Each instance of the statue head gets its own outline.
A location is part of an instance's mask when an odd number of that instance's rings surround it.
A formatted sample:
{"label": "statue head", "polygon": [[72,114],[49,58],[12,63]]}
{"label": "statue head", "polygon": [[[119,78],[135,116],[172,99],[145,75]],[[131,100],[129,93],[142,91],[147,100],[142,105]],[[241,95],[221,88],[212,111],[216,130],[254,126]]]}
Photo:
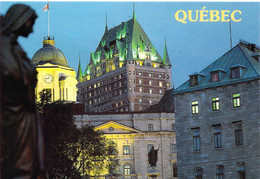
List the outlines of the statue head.
{"label": "statue head", "polygon": [[37,17],[37,16],[34,10],[28,6],[27,5],[19,4],[15,4],[9,8],[3,19],[2,24],[1,32],[4,34],[8,35],[9,34],[15,34],[16,36],[20,36],[28,37],[28,36],[32,31],[33,33],[33,27],[35,20]]}
{"label": "statue head", "polygon": [[151,150],[154,150],[154,146],[153,147],[152,145]]}

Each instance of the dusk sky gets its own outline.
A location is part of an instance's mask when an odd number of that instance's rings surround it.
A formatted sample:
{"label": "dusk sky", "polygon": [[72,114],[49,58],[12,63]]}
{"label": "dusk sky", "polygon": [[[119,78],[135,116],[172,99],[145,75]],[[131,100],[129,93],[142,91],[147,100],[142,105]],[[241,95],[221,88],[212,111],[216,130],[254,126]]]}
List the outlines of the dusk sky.
{"label": "dusk sky", "polygon": [[[191,22],[187,20],[186,24],[176,21],[175,14],[178,10],[201,10],[205,6],[207,10],[227,10],[231,11],[238,10],[242,12],[240,22],[231,22],[233,46],[237,45],[239,38],[259,46],[259,2],[159,2],[135,2],[135,13],[138,21],[161,56],[163,57],[164,44],[166,36],[169,56],[173,67],[173,79],[175,87],[179,86],[187,80],[189,75],[196,71],[200,71],[225,53],[230,49],[229,22]],[[107,13],[108,29],[132,18],[133,6],[133,2],[50,2],[50,35],[54,37],[56,42],[55,46],[61,50],[66,57],[70,67],[77,71],[80,52],[82,70],[84,71],[89,61],[90,53],[95,51],[105,31],[105,17]],[[23,2],[35,9],[38,16],[34,28],[34,33],[30,35],[27,39],[22,37],[18,39],[23,48],[27,53],[28,57],[32,58],[35,52],[42,47],[43,36],[47,36],[48,30],[47,26],[48,18],[48,12],[43,12],[43,8],[48,2]],[[0,14],[5,14],[7,10],[14,2],[0,2]]]}

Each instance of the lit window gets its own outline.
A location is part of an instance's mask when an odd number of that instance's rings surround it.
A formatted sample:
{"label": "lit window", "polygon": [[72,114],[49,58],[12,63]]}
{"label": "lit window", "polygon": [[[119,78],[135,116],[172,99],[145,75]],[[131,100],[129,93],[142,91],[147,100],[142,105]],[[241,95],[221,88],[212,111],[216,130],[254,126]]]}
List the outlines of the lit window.
{"label": "lit window", "polygon": [[132,79],[129,79],[129,83],[132,83]]}
{"label": "lit window", "polygon": [[222,126],[218,125],[213,128],[214,136],[214,142],[215,148],[221,148],[222,147],[221,136],[221,127]]}
{"label": "lit window", "polygon": [[139,76],[142,76],[142,72],[139,72]]}
{"label": "lit window", "polygon": [[239,178],[240,179],[245,179],[245,163],[241,162],[237,163],[237,171]]}
{"label": "lit window", "polygon": [[141,86],[139,89],[139,92],[143,92],[143,88]]}
{"label": "lit window", "polygon": [[148,152],[151,150],[154,145],[152,144],[148,144],[147,148]]}
{"label": "lit window", "polygon": [[218,111],[220,108],[219,97],[216,97],[212,98],[212,111]]}
{"label": "lit window", "polygon": [[194,86],[198,85],[198,75],[192,75],[194,76],[190,76],[190,86]]}
{"label": "lit window", "polygon": [[162,76],[163,75],[159,74],[159,78],[162,78]]}
{"label": "lit window", "polygon": [[94,84],[94,88],[96,88],[96,84]]}
{"label": "lit window", "polygon": [[152,100],[149,100],[149,104],[151,105],[152,104]]}
{"label": "lit window", "polygon": [[91,92],[89,92],[89,97],[91,97]]}
{"label": "lit window", "polygon": [[131,166],[129,165],[124,165],[124,175],[130,175],[131,171]]}
{"label": "lit window", "polygon": [[235,138],[235,146],[238,146],[243,145],[243,137],[242,126],[242,122],[238,121],[240,122],[233,122],[234,126]]}
{"label": "lit window", "polygon": [[142,84],[143,80],[141,79],[139,79],[139,84]]}
{"label": "lit window", "polygon": [[150,95],[151,94],[153,94],[153,89],[151,87],[149,90]]}
{"label": "lit window", "polygon": [[216,82],[219,81],[219,73],[217,70],[216,72],[212,72],[211,74],[211,78],[212,82]]}
{"label": "lit window", "polygon": [[130,146],[128,145],[124,145],[123,148],[123,155],[130,155]]}
{"label": "lit window", "polygon": [[129,91],[132,91],[132,87],[129,87]]}
{"label": "lit window", "polygon": [[235,108],[236,107],[240,107],[240,94],[236,93],[238,94],[233,94],[233,107]]}
{"label": "lit window", "polygon": [[200,130],[198,127],[197,129],[193,129],[193,150],[196,151],[200,151]]}
{"label": "lit window", "polygon": [[177,149],[176,144],[172,144],[172,151],[173,155],[175,153],[177,153]]}
{"label": "lit window", "polygon": [[153,124],[148,124],[148,131],[153,131]]}
{"label": "lit window", "polygon": [[200,167],[196,167],[198,168],[194,168],[194,169],[193,172],[194,170],[195,179],[202,179],[203,169]]}
{"label": "lit window", "polygon": [[152,80],[149,80],[149,85],[152,85]]}
{"label": "lit window", "polygon": [[142,103],[142,99],[139,99],[139,103]]}
{"label": "lit window", "polygon": [[161,88],[159,91],[160,96],[161,95],[163,94],[163,90]]}
{"label": "lit window", "polygon": [[159,81],[159,86],[162,87],[163,86],[163,82],[161,81]]}
{"label": "lit window", "polygon": [[171,87],[170,86],[169,82],[168,84],[167,82],[167,88]]}
{"label": "lit window", "polygon": [[152,73],[149,73],[149,77],[152,77]]}
{"label": "lit window", "polygon": [[216,179],[223,179],[224,177],[224,166],[222,165],[217,165],[216,170]]}
{"label": "lit window", "polygon": [[236,78],[240,78],[240,71],[238,67],[236,68],[232,68],[231,71],[231,77],[232,79]]}
{"label": "lit window", "polygon": [[198,114],[199,112],[199,110],[198,101],[194,101],[190,104],[192,104],[192,114]]}

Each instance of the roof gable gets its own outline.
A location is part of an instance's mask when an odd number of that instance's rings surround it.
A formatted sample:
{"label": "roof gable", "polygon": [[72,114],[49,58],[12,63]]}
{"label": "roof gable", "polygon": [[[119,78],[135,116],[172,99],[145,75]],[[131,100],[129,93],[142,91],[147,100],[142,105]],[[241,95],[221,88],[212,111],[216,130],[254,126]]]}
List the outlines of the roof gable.
{"label": "roof gable", "polygon": [[[120,123],[113,121],[109,121],[104,123],[103,123],[95,127],[95,130],[100,130],[106,133],[115,134],[121,133],[124,134],[136,133],[140,133],[142,132],[138,130]],[[110,126],[111,127],[113,128],[113,131],[109,131]]]}

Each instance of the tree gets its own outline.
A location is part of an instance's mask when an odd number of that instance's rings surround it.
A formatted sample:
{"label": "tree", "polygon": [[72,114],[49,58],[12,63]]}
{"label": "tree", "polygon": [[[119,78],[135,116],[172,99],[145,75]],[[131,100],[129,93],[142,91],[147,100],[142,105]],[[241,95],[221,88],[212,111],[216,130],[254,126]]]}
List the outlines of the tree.
{"label": "tree", "polygon": [[[115,143],[105,138],[103,134],[94,130],[93,127],[88,126],[84,126],[81,128],[77,128],[74,121],[72,110],[73,103],[62,101],[56,101],[52,103],[49,102],[50,95],[47,91],[43,91],[40,93],[41,99],[38,105],[43,129],[45,156],[45,162],[46,174],[50,178],[79,178],[83,175],[90,175],[98,166],[103,170],[119,166],[117,158],[117,152]],[[110,151],[113,147],[113,153]]]}

